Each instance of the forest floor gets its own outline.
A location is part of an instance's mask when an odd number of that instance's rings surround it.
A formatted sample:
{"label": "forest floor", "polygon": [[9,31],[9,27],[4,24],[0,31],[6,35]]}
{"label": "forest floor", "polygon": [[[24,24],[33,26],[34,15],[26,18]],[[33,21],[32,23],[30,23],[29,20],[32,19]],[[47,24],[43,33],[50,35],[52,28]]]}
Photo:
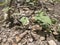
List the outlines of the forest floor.
{"label": "forest floor", "polygon": [[[17,2],[16,6],[15,4],[11,4],[13,5],[13,8],[10,13],[11,13],[11,17],[12,17],[10,21],[5,21],[7,20],[3,21],[1,20],[4,20],[4,15],[2,11],[1,12],[2,8],[1,10],[2,7],[0,7],[0,45],[60,45],[60,32],[58,32],[58,28],[60,25],[60,2],[50,2],[46,0],[40,0],[39,4],[35,5],[36,6],[31,6],[25,3],[21,3],[21,4],[22,5],[18,6],[20,3]],[[44,12],[45,11],[50,18],[58,20],[57,21],[57,23],[52,26],[53,30],[51,33],[50,33],[46,31],[44,31],[46,30],[41,28],[43,27],[38,24],[34,23],[33,24],[34,20],[32,20],[32,19],[39,10],[41,10],[42,8]],[[19,19],[22,17],[28,17],[30,21],[31,22],[27,25],[24,25],[24,27],[21,23],[20,21],[19,23]],[[16,14],[17,13],[19,14]]]}

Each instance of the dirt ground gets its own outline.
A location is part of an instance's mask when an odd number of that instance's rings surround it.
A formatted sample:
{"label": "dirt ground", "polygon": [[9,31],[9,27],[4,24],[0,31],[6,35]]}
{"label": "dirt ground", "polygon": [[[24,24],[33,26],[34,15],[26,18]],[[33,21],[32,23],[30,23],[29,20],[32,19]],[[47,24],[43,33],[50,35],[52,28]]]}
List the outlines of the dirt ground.
{"label": "dirt ground", "polygon": [[[15,3],[11,5],[13,5],[13,9],[15,10],[11,10],[11,15],[12,17],[10,21],[3,21],[4,19],[4,15],[2,11],[1,12],[2,8],[1,6],[0,9],[0,45],[60,45],[60,33],[55,34],[57,33],[53,34],[53,31],[52,33],[46,32],[43,30],[39,30],[43,27],[41,27],[37,24],[33,24],[32,22],[34,21],[32,19],[30,23],[31,24],[24,26],[20,23],[22,22],[17,21],[22,17],[28,17],[30,20],[32,16],[35,16],[36,12],[40,10],[41,8],[42,10],[43,8],[44,12],[45,10],[48,15],[49,16],[51,16],[49,17],[57,20],[57,24],[54,25],[53,28],[55,32],[57,31],[57,27],[60,26],[60,2],[54,2],[52,3],[48,1],[45,2],[45,0],[40,0],[40,2],[35,6],[31,6],[27,4],[22,2],[18,3],[18,1],[15,5]],[[18,12],[22,15],[15,15],[17,14],[12,15],[12,13],[15,13]],[[21,4],[20,5],[20,6],[17,5]]]}

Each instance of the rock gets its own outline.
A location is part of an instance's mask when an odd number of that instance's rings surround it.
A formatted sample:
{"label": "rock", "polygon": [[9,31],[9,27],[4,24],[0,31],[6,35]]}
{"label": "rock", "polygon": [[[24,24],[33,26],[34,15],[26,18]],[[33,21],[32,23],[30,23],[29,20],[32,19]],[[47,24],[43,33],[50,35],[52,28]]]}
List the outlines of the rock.
{"label": "rock", "polygon": [[28,43],[28,45],[36,45],[33,43]]}
{"label": "rock", "polygon": [[20,43],[18,43],[18,45],[23,45]]}
{"label": "rock", "polygon": [[57,25],[60,26],[60,24]]}
{"label": "rock", "polygon": [[54,40],[51,40],[47,42],[49,43],[47,44],[52,45],[57,45]]}
{"label": "rock", "polygon": [[6,43],[2,43],[1,45],[9,45],[9,43],[7,41]]}
{"label": "rock", "polygon": [[8,29],[7,31],[10,32],[12,30]]}
{"label": "rock", "polygon": [[14,32],[15,36],[16,35],[20,33],[17,31]]}
{"label": "rock", "polygon": [[0,28],[0,33],[1,35],[2,31]]}
{"label": "rock", "polygon": [[16,42],[18,42],[22,39],[17,35],[15,36]]}
{"label": "rock", "polygon": [[26,31],[20,34],[20,38],[22,38],[26,35],[28,31],[26,29]]}
{"label": "rock", "polygon": [[8,14],[6,13],[4,13],[4,20],[6,20],[8,16]]}
{"label": "rock", "polygon": [[6,23],[6,28],[8,28],[10,26],[11,22],[10,21],[7,25]]}
{"label": "rock", "polygon": [[41,28],[40,26],[36,24],[37,25],[33,25],[32,28],[33,32],[35,30],[42,30],[42,26]]}
{"label": "rock", "polygon": [[8,38],[8,42],[13,42],[12,38]]}
{"label": "rock", "polygon": [[58,32],[53,32],[54,35],[58,35]]}
{"label": "rock", "polygon": [[53,8],[48,8],[49,11],[53,10]]}
{"label": "rock", "polygon": [[45,40],[45,38],[46,37],[42,36],[40,38],[41,41]]}
{"label": "rock", "polygon": [[9,45],[12,45],[12,42],[9,42]]}
{"label": "rock", "polygon": [[17,43],[13,42],[12,41],[12,45],[17,45]]}
{"label": "rock", "polygon": [[44,45],[44,44],[41,40],[37,40],[35,43],[35,45]]}
{"label": "rock", "polygon": [[0,36],[0,42],[2,42],[2,38]]}
{"label": "rock", "polygon": [[39,40],[40,36],[36,34],[31,32],[32,36],[34,39],[35,40]]}
{"label": "rock", "polygon": [[32,22],[35,22],[35,18],[33,14],[30,21]]}
{"label": "rock", "polygon": [[6,42],[8,40],[5,38],[1,41]]}
{"label": "rock", "polygon": [[28,39],[29,42],[33,42],[33,39],[31,38]]}
{"label": "rock", "polygon": [[47,41],[41,41],[45,44],[43,45],[48,45]]}

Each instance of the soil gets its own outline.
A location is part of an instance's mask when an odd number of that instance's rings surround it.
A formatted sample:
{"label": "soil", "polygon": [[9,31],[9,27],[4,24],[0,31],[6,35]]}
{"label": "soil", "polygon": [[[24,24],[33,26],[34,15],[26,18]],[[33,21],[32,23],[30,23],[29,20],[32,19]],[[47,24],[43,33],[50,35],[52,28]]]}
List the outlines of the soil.
{"label": "soil", "polygon": [[[4,21],[1,20],[5,20],[1,18],[4,17],[4,14],[2,14],[3,12],[1,10],[4,8],[0,7],[0,41],[0,45],[60,45],[60,35],[59,37],[60,33],[57,33],[57,27],[59,26],[60,22],[60,3],[58,2],[54,2],[52,3],[48,1],[45,2],[45,0],[40,0],[40,2],[35,6],[31,6],[23,2],[19,3],[17,1],[16,5],[15,3],[11,5],[13,5],[13,9],[15,10],[11,10],[10,14],[11,12],[11,20],[9,21],[6,20]],[[53,19],[56,19],[57,20],[57,24],[54,24],[53,29],[54,29],[54,33],[52,32],[53,33],[45,32],[43,29],[42,31],[42,27],[37,24],[33,24],[33,22],[32,24],[33,20],[31,20],[31,17],[35,16],[36,12],[40,10],[41,9],[42,9],[47,12],[48,16],[49,16]],[[28,17],[31,21],[32,22],[27,25],[24,26],[20,23],[22,22],[17,21],[22,17]],[[13,13],[20,13],[20,15],[17,15]],[[20,5],[20,6],[17,5],[21,4]]]}

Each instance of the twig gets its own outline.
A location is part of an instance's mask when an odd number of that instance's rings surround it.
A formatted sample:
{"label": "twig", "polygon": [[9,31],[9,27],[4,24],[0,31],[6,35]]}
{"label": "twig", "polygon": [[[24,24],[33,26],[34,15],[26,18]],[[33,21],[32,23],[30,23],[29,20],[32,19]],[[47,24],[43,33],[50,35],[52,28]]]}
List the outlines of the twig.
{"label": "twig", "polygon": [[[8,20],[10,20],[10,16],[11,12],[10,14],[10,8],[7,13],[8,13]],[[12,5],[13,0],[10,0],[9,7],[13,6]]]}

